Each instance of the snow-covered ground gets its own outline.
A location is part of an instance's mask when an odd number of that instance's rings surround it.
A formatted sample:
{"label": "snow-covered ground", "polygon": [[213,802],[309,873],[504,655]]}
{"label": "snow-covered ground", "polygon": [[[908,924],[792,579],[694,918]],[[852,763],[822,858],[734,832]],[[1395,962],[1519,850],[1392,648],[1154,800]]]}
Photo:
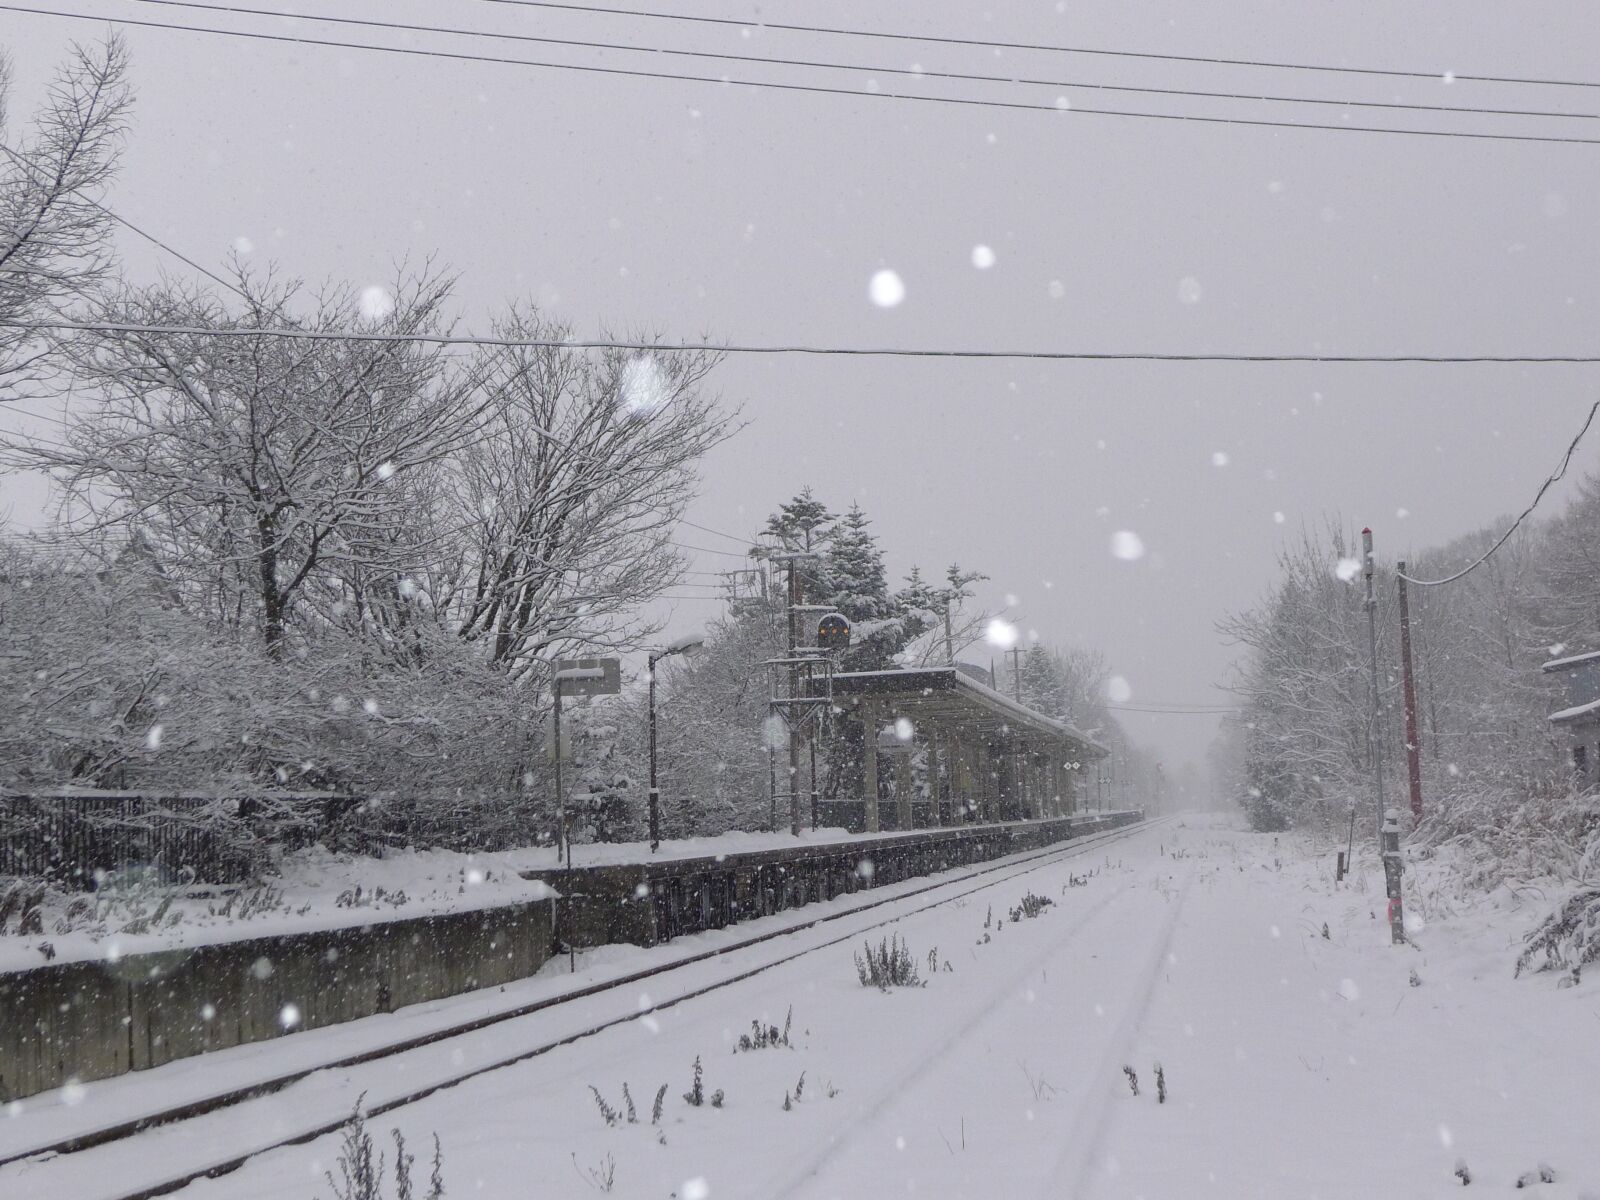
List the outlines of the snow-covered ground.
{"label": "snow-covered ground", "polygon": [[[880,993],[857,982],[852,943],[834,945],[674,1007],[647,1011],[661,996],[609,996],[500,1026],[438,1049],[441,1062],[473,1058],[632,1009],[637,1017],[373,1120],[381,1149],[398,1126],[420,1160],[438,1133],[450,1196],[519,1197],[596,1195],[609,1175],[612,1195],[631,1197],[1086,1196],[1093,1197],[1420,1197],[1456,1194],[1463,1162],[1475,1187],[1502,1193],[1545,1163],[1557,1178],[1532,1194],[1550,1199],[1600,1195],[1600,1147],[1592,1136],[1595,1080],[1600,1078],[1600,1000],[1590,983],[1560,990],[1551,976],[1511,977],[1518,939],[1542,907],[1488,903],[1420,924],[1412,947],[1389,946],[1376,863],[1335,889],[1330,849],[1191,816],[899,920],[895,927],[918,961],[926,986]],[[330,1136],[260,1156],[235,1173],[190,1186],[189,1200],[329,1197],[338,1139]],[[252,1114],[251,1135],[291,1121],[310,1104],[347,1103],[383,1081],[356,1072],[298,1083]],[[79,1195],[62,1175],[18,1163],[0,1170],[0,1194]],[[246,1134],[220,1115],[142,1142],[152,1157],[188,1137],[221,1144]],[[792,1009],[791,1047],[734,1052],[753,1020],[782,1027]],[[738,970],[743,958],[704,963],[661,985],[675,993]],[[685,1103],[695,1057],[703,1063],[705,1093],[724,1092],[722,1107]],[[639,1122],[607,1125],[589,1087],[621,1111],[626,1082]],[[1009,910],[1029,891],[1054,901],[1038,917],[1012,921]],[[666,1084],[663,1123],[651,1126],[650,1103]],[[1160,1063],[1168,1096],[1158,1103],[1155,1064]],[[1123,1067],[1137,1071],[1141,1094],[1133,1096]]]}

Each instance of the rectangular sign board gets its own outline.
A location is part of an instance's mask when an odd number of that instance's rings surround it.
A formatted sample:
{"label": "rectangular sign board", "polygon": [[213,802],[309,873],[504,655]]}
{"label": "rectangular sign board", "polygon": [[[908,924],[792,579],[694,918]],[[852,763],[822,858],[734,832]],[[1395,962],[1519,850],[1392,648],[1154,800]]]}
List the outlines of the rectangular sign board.
{"label": "rectangular sign board", "polygon": [[579,697],[616,694],[621,691],[620,660],[615,657],[556,660],[556,678],[564,697]]}

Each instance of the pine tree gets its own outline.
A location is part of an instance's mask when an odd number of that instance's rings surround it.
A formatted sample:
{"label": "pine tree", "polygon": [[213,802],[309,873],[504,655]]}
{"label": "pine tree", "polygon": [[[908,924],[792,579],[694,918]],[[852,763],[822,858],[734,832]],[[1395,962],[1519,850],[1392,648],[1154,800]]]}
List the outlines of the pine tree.
{"label": "pine tree", "polygon": [[826,581],[832,603],[854,622],[883,620],[893,615],[893,605],[889,596],[883,554],[869,528],[870,522],[858,503],[853,505],[833,531],[827,564]]}
{"label": "pine tree", "polygon": [[[838,517],[813,495],[811,488],[807,486],[791,500],[783,504],[768,519],[765,532],[778,540],[785,550],[824,553],[829,546]],[[825,589],[825,570],[822,564],[797,564],[797,572],[802,595],[811,602],[818,602]]]}
{"label": "pine tree", "polygon": [[1040,643],[1035,643],[1022,660],[1020,675],[1020,691],[1022,702],[1037,711],[1054,718],[1066,719],[1068,706],[1065,672],[1057,654]]}
{"label": "pine tree", "polygon": [[778,539],[789,549],[809,551],[825,543],[830,533],[830,525],[839,518],[813,495],[811,488],[807,486],[791,500],[781,505],[777,511],[768,518],[765,531]]}

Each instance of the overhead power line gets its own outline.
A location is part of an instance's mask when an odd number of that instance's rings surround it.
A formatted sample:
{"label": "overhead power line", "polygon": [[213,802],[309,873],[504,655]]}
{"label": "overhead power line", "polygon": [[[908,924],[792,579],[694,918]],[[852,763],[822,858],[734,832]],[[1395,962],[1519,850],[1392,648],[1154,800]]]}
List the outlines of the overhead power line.
{"label": "overhead power line", "polygon": [[[85,202],[137,235],[225,288],[247,300],[249,296],[228,280],[214,273],[154,235],[102,204],[78,191]],[[0,150],[18,166],[34,175],[36,179],[43,177],[43,173],[21,153],[0,141]]]}
{"label": "overhead power line", "polygon": [[723,532],[685,519],[680,519],[680,523],[695,529],[718,536],[743,545],[753,544],[753,539]]}
{"label": "overhead power line", "polygon": [[43,16],[289,44],[316,46],[445,60],[488,63],[609,76],[654,79],[806,94],[1014,111],[1052,112],[1064,116],[1098,116],[1211,125],[1378,134],[1434,138],[1461,138],[1484,141],[1586,145],[1600,145],[1600,139],[1571,136],[1386,127],[1344,123],[1283,121],[1264,118],[1212,116],[1087,107],[1061,103],[1042,103],[934,95],[882,90],[863,90],[836,86],[677,73],[587,64],[565,63],[482,54],[270,33],[69,12],[12,4],[0,4],[0,10]]}
{"label": "overhead power line", "polygon": [[1132,705],[1108,704],[1106,708],[1116,711],[1127,711],[1159,715],[1192,715],[1223,716],[1239,710],[1235,707],[1223,708],[1177,708],[1145,707]]}
{"label": "overhead power line", "polygon": [[1292,96],[1238,91],[1218,91],[1131,85],[926,69],[919,66],[890,66],[637,45],[624,42],[553,37],[548,35],[468,29],[456,27],[284,11],[232,5],[200,3],[196,0],[131,0],[154,6],[416,33],[424,33],[685,58],[844,71],[928,79],[1074,89],[1161,96],[1427,112],[1543,118],[1600,119],[1600,113]]}
{"label": "overhead power line", "polygon": [[1484,554],[1461,571],[1442,579],[1424,580],[1397,572],[1406,581],[1420,586],[1429,587],[1445,585],[1459,580],[1480,566],[1499,550],[1534,511],[1549,489],[1564,476],[1581,441],[1593,423],[1600,408],[1600,400],[1592,405],[1579,430],[1569,444],[1558,467],[1539,487],[1532,501],[1513,522],[1501,536]]}
{"label": "overhead power line", "polygon": [[504,6],[555,10],[752,29],[759,29],[993,49],[1033,51],[1144,60],[1429,80],[1588,88],[1600,88],[1600,82],[1592,81],[1459,73],[1443,70],[1394,69],[1138,51],[1031,42],[994,40],[889,31],[737,19],[596,6],[543,0],[476,0]]}
{"label": "overhead power line", "polygon": [[359,330],[313,330],[290,327],[216,327],[89,321],[0,319],[0,326],[40,330],[249,338],[258,337],[371,342],[408,342],[455,346],[636,350],[642,352],[712,352],[724,354],[1004,360],[1376,364],[1600,364],[1600,354],[1499,355],[1255,353],[1128,351],[1063,351],[820,346],[799,344],[751,344],[696,342],[656,342],[637,340],[532,338],[416,333],[388,333]]}

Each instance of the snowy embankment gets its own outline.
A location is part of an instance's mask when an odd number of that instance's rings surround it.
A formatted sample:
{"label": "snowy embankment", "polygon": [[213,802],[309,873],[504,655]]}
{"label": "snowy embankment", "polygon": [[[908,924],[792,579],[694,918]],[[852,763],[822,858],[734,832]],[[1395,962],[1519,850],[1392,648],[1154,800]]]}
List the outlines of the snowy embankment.
{"label": "snowy embankment", "polygon": [[[1389,945],[1377,864],[1362,862],[1346,886],[1333,885],[1331,849],[1296,838],[1245,833],[1189,818],[898,922],[926,986],[880,992],[859,984],[850,946],[839,945],[459,1086],[373,1121],[382,1143],[397,1125],[415,1149],[439,1133],[451,1192],[470,1195],[587,1194],[609,1178],[612,1194],[629,1197],[1073,1196],[1362,1198],[1458,1195],[1457,1167],[1497,1194],[1546,1164],[1556,1182],[1536,1184],[1545,1200],[1600,1194],[1600,1147],[1591,1136],[1600,1056],[1594,985],[1557,988],[1549,975],[1512,979],[1511,961],[1539,907],[1488,906],[1435,921],[1418,905],[1413,946]],[[335,1137],[260,1156],[237,1173],[189,1187],[189,1197],[304,1199],[328,1192],[321,1173],[336,1166]],[[752,1022],[783,1028],[793,1014],[788,1046],[737,1052]],[[1054,901],[1034,918],[1009,916],[1029,891]],[[688,1103],[695,1059],[702,1063],[706,1104]],[[654,1125],[650,1105],[665,1084],[664,1114]],[[619,1115],[609,1124],[590,1087]],[[638,1120],[628,1121],[625,1082]]]}
{"label": "snowy embankment", "polygon": [[[381,858],[332,853],[319,847],[284,856],[277,874],[258,885],[232,888],[120,886],[89,895],[49,892],[41,910],[42,933],[0,935],[0,972],[25,969],[49,962],[87,961],[246,939],[369,925],[380,921],[499,906],[546,898],[553,893],[546,884],[521,878],[524,871],[555,869],[558,864],[553,846],[477,853],[395,850]],[[798,841],[786,831],[779,833],[739,833],[663,842],[655,857],[664,861],[790,847]],[[574,846],[574,863],[581,866],[649,859],[648,842]],[[800,843],[830,844],[851,838],[843,828],[803,832]]]}

